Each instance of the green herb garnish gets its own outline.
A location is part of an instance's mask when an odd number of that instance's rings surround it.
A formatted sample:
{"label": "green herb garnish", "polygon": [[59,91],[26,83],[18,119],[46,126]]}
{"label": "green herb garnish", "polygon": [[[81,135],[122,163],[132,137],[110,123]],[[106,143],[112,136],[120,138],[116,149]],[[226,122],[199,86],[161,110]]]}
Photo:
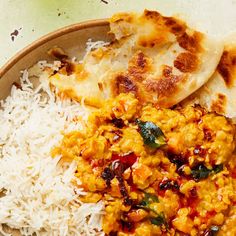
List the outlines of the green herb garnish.
{"label": "green herb garnish", "polygon": [[223,169],[223,164],[219,164],[221,165],[215,165],[213,169],[213,171],[215,174],[221,172]]}
{"label": "green herb garnish", "polygon": [[150,205],[153,203],[158,203],[159,201],[158,197],[156,195],[144,192],[145,195],[143,199],[137,207],[144,209],[153,213],[154,213],[155,217],[150,217],[149,219],[151,223],[158,226],[165,225],[165,226],[168,230],[168,226],[169,227],[164,214],[163,212],[159,213],[158,213],[153,209],[152,209]]}
{"label": "green herb garnish", "polygon": [[158,226],[165,225],[165,226],[168,230],[168,226],[169,227],[164,214],[162,211],[161,213],[156,216],[157,217],[150,218],[150,222],[153,224]]}
{"label": "green herb garnish", "polygon": [[145,195],[143,199],[138,206],[145,207],[149,207],[151,203],[158,202],[159,202],[159,200],[157,196],[153,194],[147,193],[146,192],[144,193]]}
{"label": "green herb garnish", "polygon": [[137,118],[136,122],[138,125],[140,132],[141,135],[144,141],[144,145],[145,144],[153,148],[158,148],[166,144],[166,140],[164,134],[160,128],[152,122],[145,122],[138,119]]}
{"label": "green herb garnish", "polygon": [[214,166],[213,169],[209,169],[205,166],[202,164],[200,164],[197,166],[193,169],[192,168],[191,174],[195,181],[198,181],[202,179],[206,179],[209,175],[218,173],[223,170],[223,164],[217,165]]}

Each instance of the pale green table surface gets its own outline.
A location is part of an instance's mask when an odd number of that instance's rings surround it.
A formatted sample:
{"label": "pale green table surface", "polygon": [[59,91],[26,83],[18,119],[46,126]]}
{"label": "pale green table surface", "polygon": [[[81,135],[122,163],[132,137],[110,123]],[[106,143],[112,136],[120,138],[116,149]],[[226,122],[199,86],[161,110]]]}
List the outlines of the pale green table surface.
{"label": "pale green table surface", "polygon": [[[14,0],[0,0],[0,67],[18,51],[33,41],[45,34],[52,31],[67,25],[91,19],[110,17],[114,12],[125,11],[143,11],[144,8],[157,10],[164,14],[169,15],[173,14],[178,15],[182,18],[188,20],[190,24],[203,31],[220,37],[224,36],[229,33],[236,30],[236,0],[102,0]],[[14,37],[14,41],[12,41],[10,34],[16,30],[20,31],[18,36]]]}

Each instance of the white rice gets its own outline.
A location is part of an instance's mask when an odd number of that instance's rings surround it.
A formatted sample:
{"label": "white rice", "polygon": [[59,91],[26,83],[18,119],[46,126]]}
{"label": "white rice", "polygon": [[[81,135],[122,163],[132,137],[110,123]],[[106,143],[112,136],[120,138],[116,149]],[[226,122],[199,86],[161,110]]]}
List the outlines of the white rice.
{"label": "white rice", "polygon": [[[88,39],[88,41],[86,43],[86,48],[84,58],[93,50],[107,46],[111,43],[110,42],[106,42],[98,40],[99,41],[92,41],[92,39]],[[83,61],[84,60],[80,60],[79,63],[82,63]],[[77,59],[73,58],[73,62],[74,61]]]}
{"label": "white rice", "polygon": [[111,43],[110,42],[98,41],[92,41],[92,39],[88,39],[88,41],[86,43],[86,53],[88,53],[93,50],[96,49],[106,46],[107,46]]}
{"label": "white rice", "polygon": [[[101,216],[103,208],[102,201],[96,204],[90,203],[86,204],[79,202],[77,193],[84,194],[81,189],[75,189],[75,187],[71,182],[74,178],[74,172],[76,167],[75,163],[62,167],[58,165],[59,157],[54,159],[50,157],[50,151],[53,146],[58,144],[62,137],[61,130],[80,129],[82,124],[71,121],[75,115],[83,116],[86,120],[87,115],[87,111],[78,104],[67,100],[63,101],[57,100],[54,95],[50,90],[46,73],[41,74],[39,87],[34,88],[28,78],[28,72],[24,70],[21,80],[22,91],[13,86],[10,95],[5,101],[1,101],[0,116],[0,189],[4,194],[0,199],[0,234],[5,235],[2,226],[5,224],[12,228],[19,229],[22,235],[49,235],[56,236],[79,235],[104,235],[101,231]],[[40,62],[37,69],[41,70],[45,65],[50,66],[45,62]],[[44,92],[48,95],[43,98],[40,92]],[[59,65],[55,64],[51,66],[55,69]]]}

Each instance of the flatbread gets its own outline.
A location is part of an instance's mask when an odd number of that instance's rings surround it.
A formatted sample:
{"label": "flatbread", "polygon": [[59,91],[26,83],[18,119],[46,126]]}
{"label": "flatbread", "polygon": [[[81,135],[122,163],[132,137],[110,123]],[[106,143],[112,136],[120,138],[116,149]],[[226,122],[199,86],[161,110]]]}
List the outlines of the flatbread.
{"label": "flatbread", "polygon": [[192,96],[194,103],[198,103],[209,111],[215,112],[217,113],[233,119],[236,121],[236,33],[235,33],[228,37],[224,40],[225,44],[223,53],[220,61],[215,72],[208,82],[201,88]]}
{"label": "flatbread", "polygon": [[60,72],[51,77],[50,81],[53,86],[57,87],[60,91],[77,100],[84,98],[85,102],[91,105],[98,106],[107,98],[116,96],[120,93],[133,92],[142,103],[152,103],[160,107],[170,107],[181,101],[201,87],[213,74],[222,54],[223,46],[218,42],[197,31],[191,29],[182,21],[172,17],[165,17],[157,12],[145,10],[142,15],[131,13],[125,13],[115,14],[110,20],[111,35],[112,33],[116,39],[109,45],[95,50],[89,53],[84,59],[82,64],[77,66],[74,73],[70,75]]}

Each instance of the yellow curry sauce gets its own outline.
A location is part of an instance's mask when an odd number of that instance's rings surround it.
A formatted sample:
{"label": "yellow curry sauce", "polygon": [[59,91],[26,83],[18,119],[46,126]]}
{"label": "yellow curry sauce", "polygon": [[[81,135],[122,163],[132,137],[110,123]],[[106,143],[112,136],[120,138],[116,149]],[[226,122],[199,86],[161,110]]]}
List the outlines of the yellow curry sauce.
{"label": "yellow curry sauce", "polygon": [[202,235],[206,236],[215,235],[236,235],[236,210],[234,206],[236,202],[235,192],[236,188],[235,153],[235,127],[225,117],[212,113],[208,113],[200,107],[178,107],[171,109],[158,109],[151,105],[141,106],[136,98],[131,94],[120,94],[119,96],[106,102],[102,108],[92,113],[84,131],[75,131],[65,134],[61,144],[52,151],[53,155],[61,155],[63,160],[67,161],[76,160],[78,165],[75,175],[81,180],[82,186],[88,194],[80,199],[84,202],[97,202],[102,199],[105,204],[105,212],[103,218],[103,229],[106,235],[135,235],[139,236],[152,235]]}

